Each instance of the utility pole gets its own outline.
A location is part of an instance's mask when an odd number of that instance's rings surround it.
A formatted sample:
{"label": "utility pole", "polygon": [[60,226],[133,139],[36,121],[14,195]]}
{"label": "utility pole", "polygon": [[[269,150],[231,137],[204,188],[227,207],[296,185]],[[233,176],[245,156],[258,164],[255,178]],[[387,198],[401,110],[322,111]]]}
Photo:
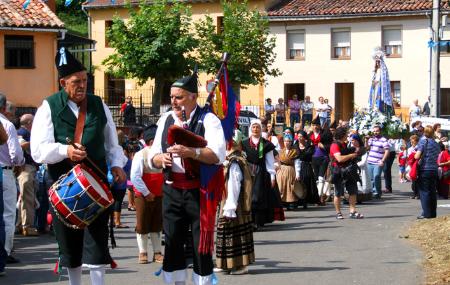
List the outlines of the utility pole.
{"label": "utility pole", "polygon": [[439,44],[440,38],[440,0],[433,0],[432,17],[432,40],[434,44],[431,48],[431,64],[430,97],[431,109],[430,115],[434,117],[438,117],[440,115],[438,106],[440,90],[440,79],[439,81],[440,73],[439,69],[440,55],[440,48]]}

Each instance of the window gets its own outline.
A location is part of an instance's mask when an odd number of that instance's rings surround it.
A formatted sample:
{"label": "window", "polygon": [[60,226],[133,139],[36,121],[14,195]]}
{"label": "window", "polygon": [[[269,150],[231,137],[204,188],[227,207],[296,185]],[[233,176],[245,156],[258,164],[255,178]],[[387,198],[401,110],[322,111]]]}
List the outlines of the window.
{"label": "window", "polygon": [[450,88],[441,88],[440,91],[440,111],[440,115],[449,116],[450,114]]}
{"label": "window", "polygon": [[337,59],[350,59],[351,55],[351,50],[350,29],[346,28],[341,28],[339,29],[332,29],[331,37],[332,47],[332,58]]}
{"label": "window", "polygon": [[440,54],[444,56],[450,56],[450,43],[446,41],[449,41],[450,39],[450,27],[448,26],[444,26],[446,27],[442,27],[442,37],[441,41],[445,41],[445,45],[441,45],[439,46],[440,50]]}
{"label": "window", "polygon": [[386,53],[387,57],[401,57],[402,53],[402,34],[401,27],[395,26],[392,26],[388,27],[383,27],[382,30],[382,40],[384,49]]}
{"label": "window", "polygon": [[401,106],[401,86],[400,81],[392,81],[390,82],[391,90],[391,94],[393,101],[394,107],[396,108],[400,108]]}
{"label": "window", "polygon": [[107,94],[107,104],[110,105],[118,105],[123,103],[125,98],[125,80],[124,78],[116,77],[110,74],[105,74],[105,79],[107,88],[106,92]]}
{"label": "window", "polygon": [[4,39],[5,45],[5,68],[35,68],[34,57],[34,41],[33,36],[25,36],[5,35]]}
{"label": "window", "polygon": [[305,58],[305,32],[303,31],[288,31],[287,34],[287,47],[288,45],[287,54],[287,58],[289,59],[300,60],[304,60]]}
{"label": "window", "polygon": [[218,18],[217,16],[217,34],[222,34],[224,31],[224,18],[223,16],[219,16]]}
{"label": "window", "polygon": [[441,56],[442,55],[449,56],[450,54],[450,42],[446,42],[445,45],[440,45],[439,47]]}
{"label": "window", "polygon": [[110,47],[110,44],[107,36],[108,32],[111,28],[113,23],[114,22],[110,20],[106,20],[105,23],[105,47]]}

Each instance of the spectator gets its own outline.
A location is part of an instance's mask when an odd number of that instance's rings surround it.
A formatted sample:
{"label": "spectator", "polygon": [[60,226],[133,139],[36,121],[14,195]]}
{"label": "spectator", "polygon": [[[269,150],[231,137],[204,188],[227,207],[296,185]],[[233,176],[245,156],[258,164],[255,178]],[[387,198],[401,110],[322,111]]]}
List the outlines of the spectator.
{"label": "spectator", "polygon": [[131,96],[128,96],[125,101],[122,105],[120,111],[120,113],[123,117],[123,121],[124,125],[128,126],[137,124],[136,123],[136,111],[134,106],[133,105]]}
{"label": "spectator", "polygon": [[448,199],[449,194],[450,176],[450,160],[449,143],[447,142],[443,142],[445,143],[441,143],[441,152],[438,159],[439,166],[441,169],[441,175],[438,188],[438,192],[439,196],[443,199]]}
{"label": "spectator", "polygon": [[416,154],[414,156],[415,159],[421,159],[419,175],[417,181],[417,185],[419,192],[422,209],[422,213],[416,218],[420,219],[429,218],[436,218],[437,198],[436,190],[437,188],[436,182],[438,179],[438,157],[440,152],[440,148],[433,138],[433,128],[430,126],[426,126],[424,130],[424,137],[419,142]]}
{"label": "spectator", "polygon": [[298,101],[298,96],[299,95],[295,94],[291,97],[293,98],[288,102],[290,113],[290,127],[293,127],[295,124],[300,122],[300,109],[301,105],[299,99]]}
{"label": "spectator", "polygon": [[400,178],[398,182],[403,183],[407,182],[406,176],[406,172],[407,154],[406,145],[404,144],[400,146],[400,150],[398,155],[399,173]]}
{"label": "spectator", "polygon": [[[4,209],[3,190],[2,179],[0,179],[0,277],[6,275],[5,268],[7,258],[7,254],[5,248],[5,225],[3,217]],[[5,143],[7,141],[8,137],[8,136],[3,126],[3,124],[0,124],[0,145]],[[0,169],[0,178],[2,178],[3,174],[2,175],[3,170],[1,166]]]}
{"label": "spectator", "polygon": [[47,216],[49,208],[49,201],[47,192],[49,188],[53,183],[53,181],[48,173],[48,169],[46,164],[41,164],[37,172],[36,179],[38,182],[38,189],[36,193],[36,198],[39,204],[39,208],[35,212],[35,227],[41,235],[50,231],[50,229],[47,224]]}
{"label": "spectator", "polygon": [[329,105],[329,103],[328,99],[324,99],[324,104],[328,105],[327,106],[327,124],[330,125],[331,123],[331,116],[333,109],[331,105]]}
{"label": "spectator", "polygon": [[267,122],[268,123],[272,122],[272,116],[275,112],[275,106],[272,105],[272,101],[271,98],[267,98],[266,100],[266,104],[264,108],[265,108],[265,118]]}
{"label": "spectator", "polygon": [[436,142],[440,142],[443,137],[443,135],[441,131],[441,124],[439,123],[437,123],[433,125],[434,137],[436,141]]}
{"label": "spectator", "polygon": [[10,101],[7,101],[6,105],[5,114],[4,114],[7,119],[11,122],[12,122],[17,131],[20,126],[20,124],[16,116],[16,108],[14,104]]}
{"label": "spectator", "polygon": [[276,111],[276,123],[279,124],[285,124],[286,120],[286,105],[284,104],[284,100],[281,98],[278,99],[278,105],[277,103],[275,107]]}
{"label": "spectator", "polygon": [[384,165],[383,170],[385,182],[385,188],[382,193],[392,193],[392,175],[391,171],[393,163],[394,162],[396,157],[395,141],[394,139],[390,139],[388,140],[389,148],[389,153]]}
{"label": "spectator", "polygon": [[384,164],[385,164],[389,154],[389,144],[386,138],[381,135],[381,127],[376,125],[373,129],[373,135],[367,142],[367,147],[371,149],[369,149],[367,170],[368,169],[372,184],[372,191],[374,199],[380,199],[382,195],[381,186],[381,174],[383,170]]}
{"label": "spectator", "polygon": [[13,246],[14,232],[15,228],[17,196],[16,179],[13,171],[15,167],[23,165],[24,161],[23,157],[23,153],[18,140],[17,132],[13,124],[5,117],[6,109],[6,96],[1,94],[0,95],[0,120],[8,136],[7,143],[0,146],[0,161],[3,171],[3,205],[4,207],[3,218],[5,225],[5,249],[8,256],[6,260],[7,263],[16,263],[20,261],[13,257],[11,253]]}
{"label": "spectator", "polygon": [[358,188],[356,179],[354,179],[354,175],[346,175],[342,172],[353,162],[350,162],[358,157],[358,148],[348,149],[345,142],[348,132],[346,128],[337,128],[335,134],[335,141],[330,148],[330,156],[332,160],[333,171],[332,176],[332,182],[335,188],[334,204],[336,212],[336,219],[340,220],[344,218],[341,211],[341,198],[344,194],[345,190],[349,193],[349,204],[350,210],[349,217],[353,219],[361,219],[365,217],[356,210],[356,204]]}
{"label": "spectator", "polygon": [[281,149],[281,147],[276,133],[274,128],[272,124],[267,124],[267,136],[264,138],[266,139],[273,143],[275,147],[275,149],[278,153]]}
{"label": "spectator", "polygon": [[431,102],[430,104],[431,98],[431,96],[429,96],[428,99],[424,105],[422,113],[422,115],[427,116],[429,116],[431,112],[431,107],[430,109]]}
{"label": "spectator", "polygon": [[[412,135],[410,138],[410,146],[407,151],[407,160],[406,175],[407,179],[409,177],[409,173],[414,162],[414,157],[417,150],[417,146],[419,142],[419,138],[420,139],[418,135]],[[409,198],[413,199],[417,199],[419,198],[419,194],[417,186],[417,179],[416,181],[412,181],[411,188],[413,195]]]}
{"label": "spectator", "polygon": [[19,216],[17,220],[17,226],[21,231],[24,236],[35,236],[40,235],[34,226],[35,210],[35,197],[36,173],[37,167],[31,156],[30,149],[30,137],[34,116],[30,114],[25,114],[20,117],[20,128],[17,132],[18,136],[23,152],[25,160],[25,164],[22,169],[22,170],[17,178],[20,192],[19,212]]}
{"label": "spectator", "polygon": [[410,121],[411,123],[414,122],[414,119],[420,116],[421,112],[421,108],[418,103],[418,101],[419,100],[415,99],[409,110]]}
{"label": "spectator", "polygon": [[308,123],[311,124],[313,117],[313,115],[314,103],[310,101],[310,96],[306,96],[304,101],[301,102],[302,120],[302,125],[305,126],[307,122]]}
{"label": "spectator", "polygon": [[316,108],[316,111],[319,117],[321,126],[323,129],[324,124],[327,122],[328,112],[328,104],[325,104],[323,96],[319,97],[319,103]]}

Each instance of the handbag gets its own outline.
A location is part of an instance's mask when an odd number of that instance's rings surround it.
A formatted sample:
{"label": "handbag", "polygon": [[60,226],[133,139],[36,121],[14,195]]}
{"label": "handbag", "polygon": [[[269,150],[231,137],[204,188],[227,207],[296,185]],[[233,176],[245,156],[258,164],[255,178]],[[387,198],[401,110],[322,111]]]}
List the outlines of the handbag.
{"label": "handbag", "polygon": [[424,149],[424,151],[421,156],[420,159],[414,161],[411,167],[411,169],[409,173],[410,178],[412,181],[416,181],[418,179],[420,170],[420,165],[422,160],[425,155],[428,142],[428,138],[427,140]]}

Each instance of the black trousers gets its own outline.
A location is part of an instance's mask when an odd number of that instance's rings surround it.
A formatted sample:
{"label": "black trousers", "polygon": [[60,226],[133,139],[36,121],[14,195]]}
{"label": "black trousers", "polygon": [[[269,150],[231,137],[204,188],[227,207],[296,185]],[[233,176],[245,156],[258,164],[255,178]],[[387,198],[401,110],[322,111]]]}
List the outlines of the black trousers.
{"label": "black trousers", "polygon": [[313,157],[312,160],[312,166],[316,181],[317,180],[319,176],[325,178],[326,173],[328,166],[329,161],[328,157]]}
{"label": "black trousers", "polygon": [[392,175],[391,171],[393,163],[394,162],[396,157],[396,153],[395,151],[391,151],[388,156],[385,163],[383,168],[385,183],[385,188],[390,191],[392,191]]}
{"label": "black trousers", "polygon": [[60,265],[64,267],[72,268],[81,266],[83,264],[91,264],[95,265],[104,264],[110,264],[112,260],[109,253],[108,242],[108,221],[110,213],[110,208],[101,213],[87,228],[79,230],[70,228],[64,225],[55,214],[53,208],[50,206],[53,219],[53,227],[58,244],[60,253]]}
{"label": "black trousers", "polygon": [[164,185],[163,204],[163,226],[165,234],[165,250],[163,266],[163,270],[167,272],[172,272],[178,270],[184,270],[186,266],[184,245],[189,236],[189,225],[192,230],[193,262],[193,269],[195,273],[201,276],[211,275],[213,272],[213,263],[211,254],[199,254],[198,249],[200,237],[200,189],[184,190],[173,188],[169,185]]}

